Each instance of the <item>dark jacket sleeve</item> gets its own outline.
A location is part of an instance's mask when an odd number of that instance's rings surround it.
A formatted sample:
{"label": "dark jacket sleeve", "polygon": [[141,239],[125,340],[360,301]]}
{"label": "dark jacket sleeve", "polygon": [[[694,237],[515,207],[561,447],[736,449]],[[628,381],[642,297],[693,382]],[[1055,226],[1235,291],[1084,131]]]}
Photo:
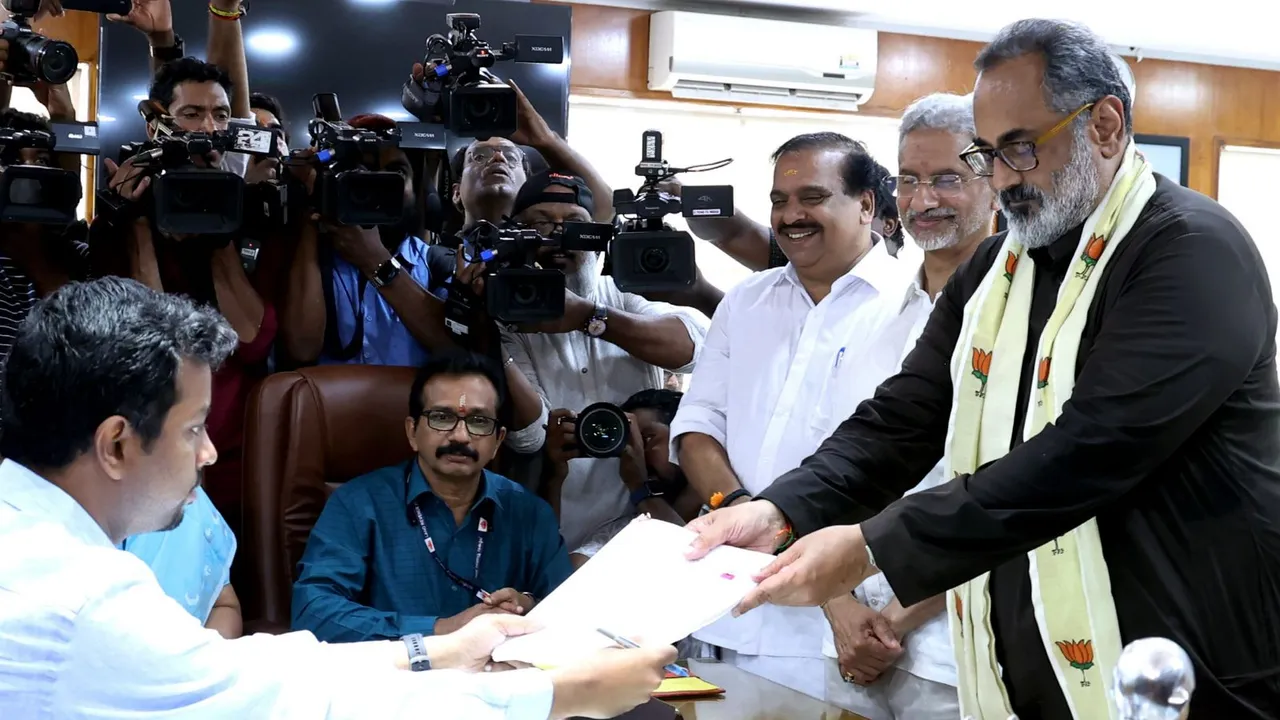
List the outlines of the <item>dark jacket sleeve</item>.
{"label": "dark jacket sleeve", "polygon": [[1003,236],[987,239],[970,262],[958,269],[941,294],[921,336],[899,373],[881,385],[873,397],[861,403],[853,416],[841,424],[823,444],[796,469],[782,476],[758,497],[779,506],[797,533],[802,535],[830,525],[859,522],[879,512],[920,482],[942,457],[952,399],[950,361],[961,327],[964,306],[989,266]]}
{"label": "dark jacket sleeve", "polygon": [[863,525],[864,535],[887,579],[904,605],[910,605],[956,586],[1058,537],[1115,505],[1146,479],[1157,477],[1172,483],[1174,468],[1162,470],[1253,373],[1275,372],[1265,365],[1274,353],[1275,314],[1266,277],[1251,243],[1236,228],[1220,227],[1211,232],[1185,230],[1149,242],[1103,318],[1093,346],[1080,368],[1075,387],[1056,421],[997,461],[939,487],[901,499]]}

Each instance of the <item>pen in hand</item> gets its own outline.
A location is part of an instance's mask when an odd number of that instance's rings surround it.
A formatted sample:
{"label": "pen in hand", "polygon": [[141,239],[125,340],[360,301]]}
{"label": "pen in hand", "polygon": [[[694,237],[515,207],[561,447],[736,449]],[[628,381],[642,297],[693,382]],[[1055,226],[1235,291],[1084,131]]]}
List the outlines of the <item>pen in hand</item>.
{"label": "pen in hand", "polygon": [[[596,629],[599,633],[618,645],[624,648],[633,649],[639,648],[638,644],[625,638],[601,629]],[[689,677],[688,671],[684,668],[673,663],[665,666],[664,669],[667,673],[680,677]]]}

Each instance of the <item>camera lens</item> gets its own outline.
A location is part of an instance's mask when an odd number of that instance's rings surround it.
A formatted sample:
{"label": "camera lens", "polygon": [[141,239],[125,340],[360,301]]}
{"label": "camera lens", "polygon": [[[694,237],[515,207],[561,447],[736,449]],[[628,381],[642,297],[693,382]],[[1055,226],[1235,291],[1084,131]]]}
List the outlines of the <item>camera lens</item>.
{"label": "camera lens", "polygon": [[523,307],[527,307],[536,305],[539,299],[540,295],[538,288],[532,284],[521,283],[513,286],[511,296],[513,305]]}
{"label": "camera lens", "polygon": [[487,97],[480,96],[471,98],[465,105],[465,111],[469,119],[473,121],[480,121],[488,119],[494,114],[494,103]]}
{"label": "camera lens", "polygon": [[616,406],[609,403],[596,403],[583,410],[576,422],[577,443],[583,454],[590,457],[603,458],[620,456],[628,443],[629,422],[625,414]]}
{"label": "camera lens", "polygon": [[78,56],[74,48],[67,42],[32,35],[23,45],[29,57],[33,71],[44,82],[55,85],[66,84],[74,75],[78,66]]}
{"label": "camera lens", "polygon": [[648,273],[660,273],[666,271],[670,265],[670,257],[665,248],[650,247],[642,251],[639,259],[641,269]]}

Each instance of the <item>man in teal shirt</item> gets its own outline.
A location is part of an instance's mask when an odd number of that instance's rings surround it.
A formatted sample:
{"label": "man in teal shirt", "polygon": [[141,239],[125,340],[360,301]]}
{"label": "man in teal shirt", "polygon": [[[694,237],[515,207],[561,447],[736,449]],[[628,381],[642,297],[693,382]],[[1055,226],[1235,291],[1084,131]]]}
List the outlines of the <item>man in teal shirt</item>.
{"label": "man in teal shirt", "polygon": [[504,477],[484,470],[506,437],[503,423],[506,388],[502,371],[489,359],[465,352],[434,356],[418,373],[410,393],[406,432],[416,455],[411,461],[383,468],[350,481],[334,492],[312,531],[293,590],[293,629],[310,631],[323,641],[338,642],[396,638],[412,633],[449,633],[480,614],[499,612],[525,613],[568,577],[572,570],[554,513],[546,502]]}

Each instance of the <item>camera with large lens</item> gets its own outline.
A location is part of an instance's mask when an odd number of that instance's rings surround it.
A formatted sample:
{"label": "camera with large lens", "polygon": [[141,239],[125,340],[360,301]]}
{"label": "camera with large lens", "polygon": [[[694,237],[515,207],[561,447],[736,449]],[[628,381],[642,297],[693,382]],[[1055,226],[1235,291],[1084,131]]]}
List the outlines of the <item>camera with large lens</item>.
{"label": "camera with large lens", "polygon": [[442,123],[447,132],[456,135],[485,139],[496,136],[509,136],[517,130],[518,103],[515,91],[490,71],[496,62],[512,60],[525,63],[560,64],[564,58],[563,37],[516,35],[514,42],[505,43],[497,50],[475,36],[481,24],[479,15],[471,13],[452,13],[445,16],[450,30],[445,34],[434,34],[427,38],[423,63],[424,76],[420,81],[411,77],[405,84],[402,95],[402,105],[424,123]]}
{"label": "camera with large lens", "polygon": [[537,267],[537,254],[542,247],[557,250],[602,252],[606,250],[613,236],[613,226],[607,223],[571,222],[562,224],[563,230],[545,238],[535,230],[510,222],[501,227],[482,220],[461,239],[460,250],[468,263],[486,263],[485,304],[490,316],[507,323],[529,323],[556,319],[564,315],[565,277],[560,270]]}
{"label": "camera with large lens", "polygon": [[[138,174],[152,177],[151,189],[156,227],[163,232],[176,235],[216,235],[232,233],[240,229],[243,221],[245,185],[241,175],[218,168],[214,153],[241,153],[261,157],[277,157],[279,153],[274,131],[248,124],[232,123],[227,130],[210,133],[177,131],[172,129],[172,117],[154,118],[155,136],[147,142],[127,144],[121,151],[120,163],[131,158]],[[203,159],[198,166],[195,158]]]}
{"label": "camera with large lens", "polygon": [[0,128],[0,193],[0,222],[66,225],[77,220],[77,208],[82,196],[81,180],[78,174],[58,168],[23,163],[22,150],[53,151],[57,143],[57,136],[48,132],[7,128]]}
{"label": "camera with large lens", "polygon": [[610,257],[612,278],[621,291],[635,293],[671,291],[689,288],[696,282],[697,274],[694,241],[687,232],[674,230],[662,220],[666,215],[681,214],[685,217],[711,218],[732,216],[734,203],[732,186],[685,186],[679,198],[659,189],[659,184],[681,173],[718,169],[733,161],[728,160],[682,169],[674,169],[662,158],[662,134],[650,129],[642,135],[642,159],[635,173],[645,179],[639,191],[622,189],[614,191],[613,206],[618,216],[627,216],[612,245]]}
{"label": "camera with large lens", "polygon": [[[0,24],[0,38],[9,42],[9,48],[3,75],[14,84],[29,84],[39,81],[55,85],[64,84],[72,78],[77,70],[79,61],[78,54],[70,43],[49,38],[31,29],[30,20],[40,9],[41,0],[3,0],[11,18]],[[94,13],[127,15],[131,7],[131,0],[63,0],[61,4],[65,10],[80,10]]]}
{"label": "camera with large lens", "polygon": [[626,414],[616,405],[600,401],[585,408],[577,417],[575,424],[576,443],[582,455],[595,458],[609,458],[621,456],[627,447],[630,430],[630,422]]}
{"label": "camera with large lens", "polygon": [[400,146],[400,134],[398,129],[383,130],[357,129],[342,121],[337,96],[331,92],[313,96],[313,107],[317,116],[308,123],[312,144],[317,150],[313,158],[319,164],[313,198],[317,210],[326,222],[344,225],[365,227],[400,224],[403,220],[405,211],[405,177],[397,172],[368,170],[365,158],[378,159],[383,148]]}

